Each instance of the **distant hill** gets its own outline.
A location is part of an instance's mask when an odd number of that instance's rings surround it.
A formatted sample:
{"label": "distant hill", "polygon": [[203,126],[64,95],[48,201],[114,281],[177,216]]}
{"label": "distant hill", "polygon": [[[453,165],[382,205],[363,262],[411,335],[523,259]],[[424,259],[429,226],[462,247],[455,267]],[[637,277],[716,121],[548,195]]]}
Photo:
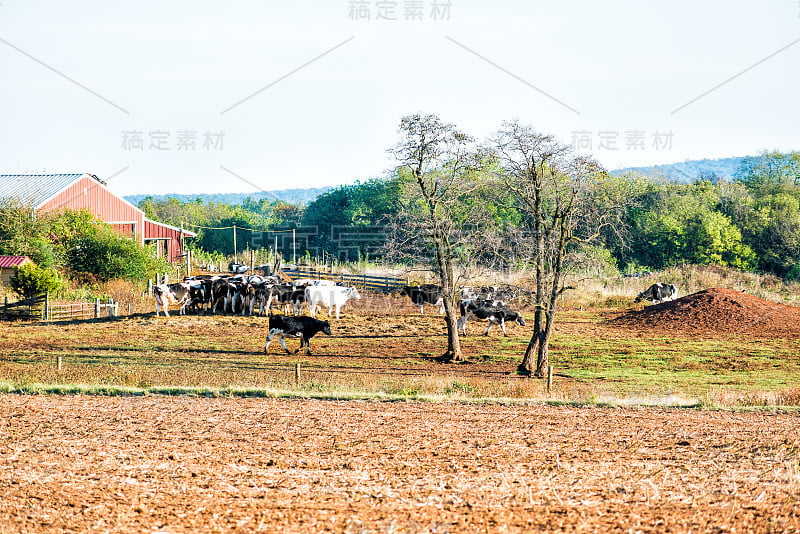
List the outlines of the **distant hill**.
{"label": "distant hill", "polygon": [[180,194],[150,195],[145,194],[129,195],[123,198],[135,205],[149,196],[156,200],[162,200],[168,198],[175,198],[182,201],[193,201],[199,198],[204,202],[210,202],[234,205],[240,204],[249,197],[257,201],[265,198],[272,201],[279,200],[292,204],[307,204],[333,188],[329,187],[298,189],[289,189],[247,193]]}
{"label": "distant hill", "polygon": [[642,167],[633,167],[614,170],[612,174],[622,174],[626,172],[636,172],[648,177],[657,178],[663,177],[669,180],[686,183],[694,181],[702,177],[707,178],[716,177],[730,182],[745,157],[729,157],[731,158],[691,160],[670,164]]}

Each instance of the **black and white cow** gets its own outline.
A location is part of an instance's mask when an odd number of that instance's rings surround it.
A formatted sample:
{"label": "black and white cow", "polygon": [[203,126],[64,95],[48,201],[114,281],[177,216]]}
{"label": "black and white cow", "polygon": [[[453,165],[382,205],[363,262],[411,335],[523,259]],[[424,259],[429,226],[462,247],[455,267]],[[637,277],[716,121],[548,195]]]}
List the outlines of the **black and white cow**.
{"label": "black and white cow", "polygon": [[187,304],[188,305],[190,297],[190,285],[187,283],[175,283],[171,284],[161,284],[157,285],[152,289],[156,300],[156,316],[158,316],[160,311],[160,307],[163,307],[165,316],[170,318],[169,309],[170,304],[177,304],[181,306],[179,315],[184,315]]}
{"label": "black and white cow", "polygon": [[281,345],[287,353],[291,354],[284,341],[284,336],[290,336],[300,338],[301,344],[295,352],[299,352],[303,346],[305,346],[307,355],[311,355],[309,347],[309,340],[320,331],[331,336],[330,325],[328,321],[323,321],[304,316],[296,317],[281,315],[269,316],[269,329],[265,344],[264,353],[267,354],[269,346],[273,338],[277,336]]}
{"label": "black and white cow", "polygon": [[404,286],[399,293],[402,295],[407,295],[415,305],[419,306],[421,314],[424,314],[423,305],[427,303],[431,305],[438,306],[440,315],[444,313],[444,307],[442,290],[441,286],[433,284],[423,284],[418,286]]}
{"label": "black and white cow", "polygon": [[273,303],[278,303],[278,305],[284,307],[284,313],[289,313],[289,309],[295,315],[300,312],[300,308],[305,301],[305,289],[288,284],[272,286],[269,290],[268,299],[265,308],[269,312]]}
{"label": "black and white cow", "polygon": [[659,282],[650,286],[648,289],[638,294],[634,301],[636,303],[646,300],[655,304],[658,304],[665,301],[671,301],[677,299],[677,287],[674,285],[670,285]]}
{"label": "black and white cow", "polygon": [[466,335],[466,324],[469,319],[485,320],[490,323],[484,335],[488,336],[490,330],[493,325],[500,325],[504,335],[506,337],[505,323],[508,321],[515,322],[521,326],[527,326],[524,320],[520,313],[514,311],[499,301],[486,301],[477,300],[473,301],[464,301],[460,302],[460,316],[457,327],[460,327],[464,335]]}

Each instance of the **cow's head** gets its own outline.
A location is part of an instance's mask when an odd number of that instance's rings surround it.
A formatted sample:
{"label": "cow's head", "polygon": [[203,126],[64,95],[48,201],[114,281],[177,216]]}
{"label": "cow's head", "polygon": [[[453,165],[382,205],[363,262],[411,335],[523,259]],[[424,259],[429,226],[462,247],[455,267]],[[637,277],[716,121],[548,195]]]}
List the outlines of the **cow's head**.
{"label": "cow's head", "polygon": [[322,332],[327,335],[332,335],[329,321],[324,321],[322,324],[321,332]]}
{"label": "cow's head", "polygon": [[351,287],[350,286],[348,293],[350,298],[358,299],[362,299],[360,294],[355,286]]}
{"label": "cow's head", "polygon": [[645,299],[645,292],[640,292],[636,297],[634,300],[634,303],[638,303]]}
{"label": "cow's head", "polygon": [[525,320],[524,319],[521,314],[517,313],[517,317],[515,318],[515,322],[521,326],[526,326]]}
{"label": "cow's head", "polygon": [[399,291],[400,296],[411,296],[411,292],[412,288],[409,286],[405,286]]}

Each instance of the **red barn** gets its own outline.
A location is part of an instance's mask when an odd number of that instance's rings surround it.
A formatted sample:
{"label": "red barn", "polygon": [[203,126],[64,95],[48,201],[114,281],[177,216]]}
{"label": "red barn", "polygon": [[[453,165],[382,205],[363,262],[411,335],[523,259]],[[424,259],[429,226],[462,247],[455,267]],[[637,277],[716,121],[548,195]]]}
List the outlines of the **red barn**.
{"label": "red barn", "polygon": [[15,198],[39,212],[53,211],[63,209],[79,210],[87,209],[101,221],[110,225],[124,235],[131,237],[141,244],[155,243],[157,255],[166,257],[172,262],[179,261],[183,252],[185,237],[196,237],[195,233],[147,219],[142,211],[108,189],[107,184],[94,175],[88,174],[43,174],[41,175],[0,175],[0,198]]}

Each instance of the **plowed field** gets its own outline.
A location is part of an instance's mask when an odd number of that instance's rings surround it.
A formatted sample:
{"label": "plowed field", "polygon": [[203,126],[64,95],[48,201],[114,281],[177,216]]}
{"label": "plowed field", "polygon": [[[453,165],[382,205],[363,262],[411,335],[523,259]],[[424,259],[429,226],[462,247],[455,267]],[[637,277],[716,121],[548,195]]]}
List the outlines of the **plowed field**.
{"label": "plowed field", "polygon": [[428,532],[432,533],[566,531],[595,532],[800,532],[799,417],[795,414],[736,413],[686,410],[642,410],[527,406],[250,399],[216,399],[148,397],[122,398],[0,395],[0,532]]}

